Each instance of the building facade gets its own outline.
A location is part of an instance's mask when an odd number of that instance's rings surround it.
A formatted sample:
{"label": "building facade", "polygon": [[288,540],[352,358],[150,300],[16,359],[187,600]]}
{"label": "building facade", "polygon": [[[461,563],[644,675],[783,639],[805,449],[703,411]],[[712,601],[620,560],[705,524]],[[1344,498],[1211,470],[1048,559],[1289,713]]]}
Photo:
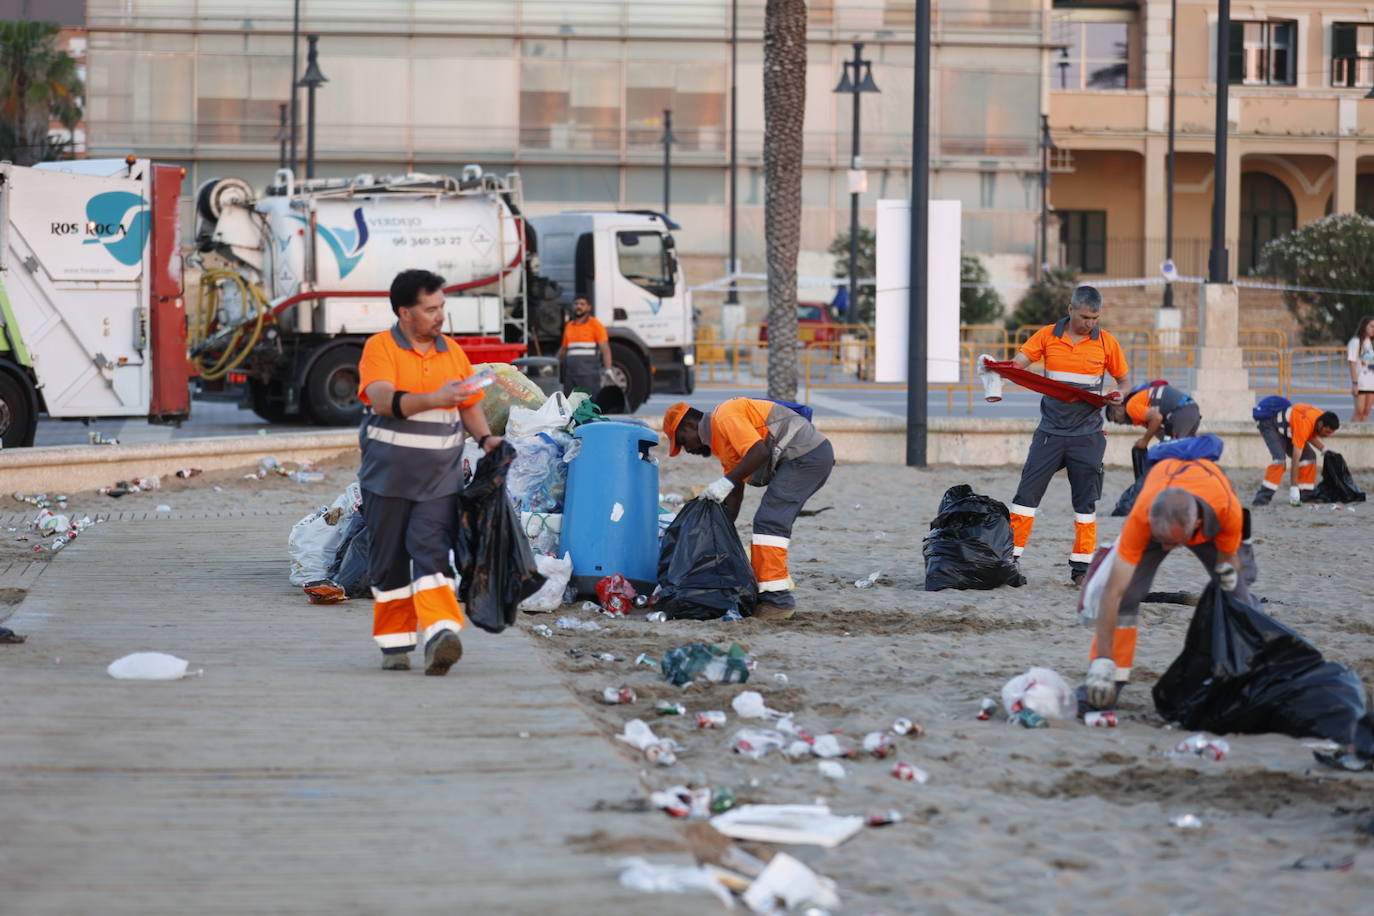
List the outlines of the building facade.
{"label": "building facade", "polygon": [[[1215,142],[1217,3],[1177,0],[1177,47],[1171,45],[1171,3],[1158,0],[1127,2],[1055,0],[1051,12],[1051,47],[1047,50],[1053,171],[1051,191],[1058,263],[1078,268],[1086,277],[1159,277],[1166,241],[1168,100],[1172,59],[1175,93],[1174,262],[1184,276],[1206,276],[1210,236]],[[1319,2],[1232,4],[1225,73],[1229,91],[1226,236],[1232,277],[1255,273],[1266,241],[1332,212],[1374,214],[1374,97],[1374,6],[1337,0]]]}
{"label": "building facade", "polygon": [[[663,201],[663,112],[673,112],[671,207],[690,281],[701,284],[726,274],[731,204],[728,170],[732,70],[737,85],[737,239],[742,271],[763,272],[763,0],[739,0],[737,39],[733,44],[729,0],[301,0],[301,34],[319,34],[320,68],[328,80],[317,96],[317,175],[418,171],[455,172],[467,163],[521,173],[528,210],[535,214],[575,208],[661,208]],[[291,98],[292,2],[283,0],[87,0],[90,155],[140,154],[185,166],[190,191],[210,177],[236,175],[262,188],[279,164],[279,108]],[[1038,138],[1047,14],[1042,0],[945,0],[936,4],[932,116],[932,195],[963,201],[965,250],[986,255],[996,270],[1022,276],[1032,261],[1039,208]],[[912,144],[914,0],[814,0],[810,4],[801,273],[831,276],[830,244],[848,229],[852,95],[834,91],[854,41],[862,41],[879,92],[861,95],[862,164],[869,179],[861,200],[861,223],[871,228],[876,199],[908,196]]]}

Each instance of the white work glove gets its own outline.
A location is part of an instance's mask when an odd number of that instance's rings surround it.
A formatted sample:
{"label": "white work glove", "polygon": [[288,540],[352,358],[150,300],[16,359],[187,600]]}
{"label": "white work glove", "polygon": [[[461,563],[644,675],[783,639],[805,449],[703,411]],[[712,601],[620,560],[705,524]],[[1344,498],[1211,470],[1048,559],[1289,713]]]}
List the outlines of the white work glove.
{"label": "white work glove", "polygon": [[732,492],[735,486],[734,482],[727,477],[722,477],[707,485],[703,493],[705,497],[720,504]]}
{"label": "white work glove", "polygon": [[1299,487],[1295,486],[1291,486],[1289,492],[1289,505],[1293,507],[1299,507],[1302,503]]}
{"label": "white work glove", "polygon": [[1099,657],[1090,662],[1084,684],[1086,696],[1090,704],[1099,708],[1111,707],[1116,697],[1116,681],[1117,667],[1113,658]]}
{"label": "white work glove", "polygon": [[603,386],[615,385],[616,381],[614,375],[613,370],[609,368],[602,368],[600,375],[600,381]]}
{"label": "white work glove", "polygon": [[1233,592],[1236,588],[1238,584],[1238,575],[1234,566],[1229,563],[1223,562],[1216,565],[1214,569],[1219,585],[1224,592]]}

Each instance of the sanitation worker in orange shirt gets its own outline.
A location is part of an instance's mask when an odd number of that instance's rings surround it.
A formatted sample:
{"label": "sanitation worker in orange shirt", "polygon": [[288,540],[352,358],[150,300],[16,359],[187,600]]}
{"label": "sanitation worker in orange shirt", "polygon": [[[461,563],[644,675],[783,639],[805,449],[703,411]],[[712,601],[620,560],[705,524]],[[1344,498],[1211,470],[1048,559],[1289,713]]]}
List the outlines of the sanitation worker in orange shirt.
{"label": "sanitation worker in orange shirt", "polygon": [[[1081,581],[1096,549],[1096,502],[1101,492],[1105,443],[1101,409],[1081,401],[1064,402],[1045,394],[1041,402],[1041,422],[1034,433],[1010,512],[1015,557],[1021,557],[1028,542],[1039,504],[1052,477],[1062,468],[1067,472],[1074,512],[1075,536],[1069,559],[1071,581],[1076,585]],[[1098,327],[1102,298],[1095,288],[1082,285],[1075,290],[1065,318],[1036,332],[1016,354],[1013,361],[1023,369],[1043,360],[1045,377],[1117,401],[1129,367],[1117,339]],[[1106,383],[1109,376],[1115,381],[1109,388]]]}
{"label": "sanitation worker in orange shirt", "polygon": [[1245,512],[1227,477],[1214,462],[1204,459],[1165,459],[1151,468],[1108,560],[1109,567],[1093,574],[1108,576],[1100,599],[1084,692],[1089,710],[1113,708],[1120,690],[1129,679],[1138,637],[1139,604],[1148,593],[1159,566],[1172,548],[1187,546],[1218,586],[1249,601],[1248,585],[1255,581],[1256,571],[1252,549],[1247,539]]}
{"label": "sanitation worker in orange shirt", "polygon": [[461,458],[465,435],[472,435],[487,452],[502,442],[491,434],[479,403],[484,395],[463,390],[460,383],[474,373],[470,361],[456,342],[440,333],[445,319],[443,278],[424,270],[406,270],[395,277],[389,293],[398,324],[367,339],[359,366],[359,397],[369,406],[360,429],[362,512],[370,536],[369,571],[374,599],[374,638],[382,653],[384,670],[409,670],[408,654],[416,645],[416,627],[424,634],[425,675],[444,675],[463,653],[459,633],[466,622],[456,596],[450,553],[455,546],[459,513],[458,496],[463,486]]}
{"label": "sanitation worker in orange shirt", "polygon": [[573,318],[565,325],[559,354],[565,360],[564,381],[564,394],[570,394],[576,388],[581,388],[595,395],[603,385],[615,384],[612,372],[612,358],[606,327],[592,313],[592,306],[587,296],[579,295],[574,298],[572,306]]}
{"label": "sanitation worker in orange shirt", "polygon": [[770,400],[743,398],[728,399],[708,415],[679,401],[665,411],[663,427],[673,457],[683,449],[702,457],[718,456],[725,475],[707,486],[703,495],[723,504],[732,522],[738,516],[745,483],[766,488],[752,525],[751,564],[758,584],[759,602],[753,616],[762,619],[783,619],[792,616],[796,606],[787,562],[792,526],[807,500],[824,485],[835,463],[832,445],[808,420],[787,406]]}

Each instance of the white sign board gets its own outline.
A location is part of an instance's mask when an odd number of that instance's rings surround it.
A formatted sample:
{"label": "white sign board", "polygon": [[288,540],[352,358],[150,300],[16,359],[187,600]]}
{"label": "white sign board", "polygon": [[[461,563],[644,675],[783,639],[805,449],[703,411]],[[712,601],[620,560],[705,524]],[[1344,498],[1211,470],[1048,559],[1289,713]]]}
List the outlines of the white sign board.
{"label": "white sign board", "polygon": [[[876,382],[907,382],[909,292],[910,200],[878,200],[877,204],[876,263]],[[927,382],[959,382],[960,366],[959,323],[961,232],[961,202],[956,200],[934,200],[929,203],[927,294]]]}

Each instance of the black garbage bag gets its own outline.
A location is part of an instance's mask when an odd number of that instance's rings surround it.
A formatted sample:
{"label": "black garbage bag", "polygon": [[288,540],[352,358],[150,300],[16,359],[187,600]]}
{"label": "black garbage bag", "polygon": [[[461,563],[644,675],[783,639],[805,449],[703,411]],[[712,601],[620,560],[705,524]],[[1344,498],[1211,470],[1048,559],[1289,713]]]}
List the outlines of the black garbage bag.
{"label": "black garbage bag", "polygon": [[1366,494],[1355,482],[1345,459],[1338,453],[1327,450],[1323,464],[1322,477],[1313,491],[1312,501],[1342,503],[1365,502]]}
{"label": "black garbage bag", "polygon": [[349,517],[344,523],[344,531],[327,574],[329,579],[344,588],[347,597],[351,599],[371,597],[369,570],[370,534],[361,511]]}
{"label": "black garbage bag", "polygon": [[942,499],[937,517],[933,520],[923,545],[926,570],[925,590],[960,589],[990,589],[1005,585],[1019,586],[1026,583],[1013,558],[1014,545],[1007,507],[997,499],[976,494],[969,485],[957,485],[947,490]]}
{"label": "black garbage bag", "polygon": [[1152,689],[1157,710],[1167,720],[1181,723],[1185,728],[1220,733],[1279,733],[1299,737],[1325,738],[1346,747],[1365,760],[1374,759],[1374,720],[1368,712],[1364,687],[1357,676],[1345,666],[1329,661],[1306,639],[1233,594],[1220,591],[1213,582],[1203,593],[1191,622],[1183,650]]}
{"label": "black garbage bag", "polygon": [[545,577],[537,571],[529,542],[524,535],[505,488],[505,479],[517,452],[509,443],[504,442],[480,458],[471,480],[460,494],[460,514],[456,553],[461,580],[460,593],[468,619],[488,632],[500,632],[516,620],[519,603],[544,585]]}
{"label": "black garbage bag", "polygon": [[756,580],[738,535],[723,506],[705,497],[699,497],[685,504],[662,537],[658,569],[659,594],[655,607],[671,619],[718,620],[734,607],[743,616],[751,616],[757,600]]}
{"label": "black garbage bag", "polygon": [[1123,517],[1130,514],[1142,486],[1143,478],[1138,478],[1123,491],[1111,513],[1115,517]]}

